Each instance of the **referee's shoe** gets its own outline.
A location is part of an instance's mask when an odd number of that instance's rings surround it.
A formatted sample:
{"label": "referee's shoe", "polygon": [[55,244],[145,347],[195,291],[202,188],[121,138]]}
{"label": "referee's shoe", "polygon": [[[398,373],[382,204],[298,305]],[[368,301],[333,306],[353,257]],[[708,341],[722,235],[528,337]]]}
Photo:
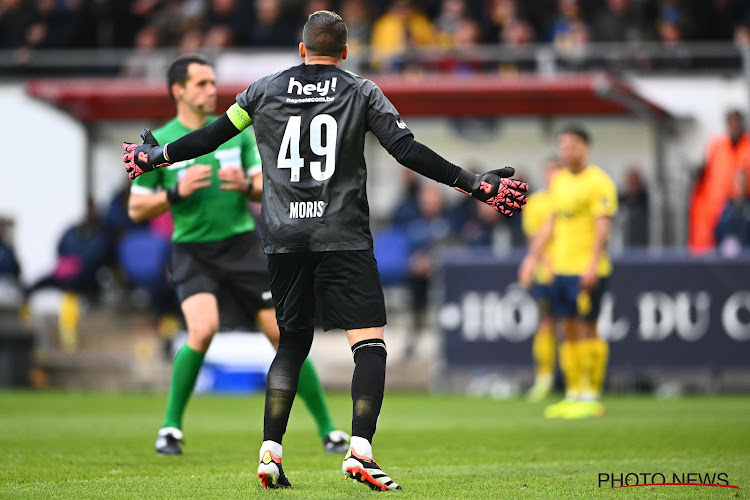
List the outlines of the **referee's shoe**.
{"label": "referee's shoe", "polygon": [[160,454],[165,455],[181,455],[182,453],[183,434],[181,430],[174,427],[165,427],[160,429],[155,444],[156,451]]}

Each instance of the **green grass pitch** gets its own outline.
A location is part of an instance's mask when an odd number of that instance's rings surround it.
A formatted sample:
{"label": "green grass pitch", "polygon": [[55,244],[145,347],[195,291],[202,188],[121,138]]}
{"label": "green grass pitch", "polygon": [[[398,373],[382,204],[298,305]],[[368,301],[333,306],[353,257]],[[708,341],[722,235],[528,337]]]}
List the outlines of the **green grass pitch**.
{"label": "green grass pitch", "polygon": [[[542,417],[543,405],[520,401],[389,392],[386,397],[374,445],[376,460],[405,490],[384,494],[406,499],[573,498],[631,499],[636,498],[750,498],[750,396],[687,397],[678,399],[626,396],[606,397],[608,415],[595,421],[548,421]],[[310,418],[300,403],[295,405],[284,445],[284,468],[294,488],[283,491],[260,490],[255,475],[262,423],[263,396],[197,396],[191,401],[185,421],[186,453],[179,457],[159,457],[152,448],[165,404],[164,394],[95,394],[0,391],[0,498],[279,498],[298,499],[367,498],[377,495],[360,484],[342,478],[340,456],[324,455]],[[726,473],[729,483],[742,489],[687,486],[668,486],[613,489],[598,486],[598,473]],[[339,426],[349,429],[350,403],[347,393],[331,394],[330,406]]]}

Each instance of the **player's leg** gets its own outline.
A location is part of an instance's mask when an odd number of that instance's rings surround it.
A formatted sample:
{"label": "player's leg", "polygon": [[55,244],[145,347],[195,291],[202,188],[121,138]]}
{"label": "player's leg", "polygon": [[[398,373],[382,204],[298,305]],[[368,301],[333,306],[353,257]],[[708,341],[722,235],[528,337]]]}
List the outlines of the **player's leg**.
{"label": "player's leg", "polygon": [[583,383],[580,398],[580,403],[566,415],[566,418],[582,418],[599,417],[604,414],[605,409],[600,400],[604,382],[608,357],[608,343],[597,335],[597,322],[600,310],[602,296],[607,284],[606,278],[601,280],[595,289],[588,291],[582,300],[580,311],[579,329],[581,337],[579,342],[580,362]]}
{"label": "player's leg", "polygon": [[261,485],[265,488],[291,487],[281,467],[282,449],[282,440],[286,430],[295,395],[297,391],[301,368],[309,353],[313,338],[313,326],[304,329],[293,331],[281,329],[278,349],[267,375],[264,417],[264,440],[260,448],[258,475]]}
{"label": "player's leg", "polygon": [[315,254],[310,253],[268,254],[268,267],[271,289],[276,311],[276,317],[279,328],[279,341],[277,351],[267,375],[264,416],[264,439],[259,452],[259,464],[257,473],[261,486],[265,488],[282,488],[291,486],[282,469],[282,442],[297,389],[301,368],[309,353],[313,337],[315,302],[313,283],[313,270],[316,264]]}
{"label": "player's leg", "polygon": [[218,304],[215,296],[210,293],[197,293],[182,301],[181,306],[188,330],[188,340],[179,350],[174,358],[166,414],[156,442],[156,448],[159,453],[166,454],[181,454],[182,428],[182,422],[186,407],[191,396],[206,353],[213,337],[218,328]]}
{"label": "player's leg", "polygon": [[533,340],[532,351],[535,367],[535,380],[527,395],[528,399],[533,402],[540,401],[548,396],[552,388],[556,359],[557,342],[555,336],[555,321],[551,311],[551,285],[545,285],[536,283],[531,291],[536,300],[540,316],[539,324]]}
{"label": "player's leg", "polygon": [[315,290],[324,329],[340,328],[346,330],[355,365],[351,388],[353,408],[351,446],[342,464],[342,470],[346,476],[361,482],[375,490],[402,489],[384,473],[373,459],[372,442],[381,408],[384,394],[387,350],[383,337],[383,328],[386,322],[385,304],[379,275],[372,249],[358,251],[327,252],[316,269]]}
{"label": "player's leg", "polygon": [[581,376],[576,306],[577,286],[577,276],[559,276],[554,280],[552,306],[553,313],[559,320],[559,329],[562,335],[562,340],[559,347],[559,354],[560,366],[565,382],[565,398],[561,401],[545,408],[545,418],[561,418],[572,403],[576,402],[580,394]]}
{"label": "player's leg", "polygon": [[[323,442],[325,451],[331,453],[345,453],[348,448],[349,436],[342,431],[336,429],[330,414],[322,387],[311,359],[308,357],[302,365],[299,379],[297,392],[304,402],[308,410],[315,420],[319,436]],[[255,320],[274,347],[278,349],[279,331],[274,309],[270,308],[263,308],[256,313]]]}
{"label": "player's leg", "polygon": [[347,337],[353,354],[355,365],[351,389],[353,406],[351,446],[342,465],[343,472],[348,477],[361,482],[374,490],[389,490],[402,489],[378,466],[373,457],[372,442],[383,400],[385,382],[387,350],[383,337],[383,327],[347,330]]}
{"label": "player's leg", "polygon": [[219,287],[212,270],[206,267],[202,255],[207,252],[211,253],[212,245],[202,246],[175,244],[172,249],[170,266],[172,282],[184,316],[188,331],[188,340],[174,356],[166,414],[156,442],[157,451],[164,454],[181,454],[182,421],[185,410],[192,393],[206,353],[214,334],[218,328],[219,318],[218,305],[216,297]]}
{"label": "player's leg", "polygon": [[543,315],[540,320],[539,326],[534,336],[532,350],[535,366],[535,377],[534,384],[528,392],[528,399],[534,402],[543,400],[548,396],[552,388],[554,377],[554,372],[557,358],[556,354],[557,344],[555,336],[555,326],[554,318],[550,315]]}

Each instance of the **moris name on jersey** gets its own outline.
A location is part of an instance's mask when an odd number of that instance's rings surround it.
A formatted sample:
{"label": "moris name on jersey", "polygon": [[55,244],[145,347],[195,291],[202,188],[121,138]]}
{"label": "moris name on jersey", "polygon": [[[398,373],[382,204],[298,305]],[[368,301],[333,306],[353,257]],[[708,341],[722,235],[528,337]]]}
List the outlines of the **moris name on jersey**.
{"label": "moris name on jersey", "polygon": [[321,217],[324,212],[326,204],[324,201],[316,200],[318,201],[312,201],[290,202],[289,218],[310,218]]}

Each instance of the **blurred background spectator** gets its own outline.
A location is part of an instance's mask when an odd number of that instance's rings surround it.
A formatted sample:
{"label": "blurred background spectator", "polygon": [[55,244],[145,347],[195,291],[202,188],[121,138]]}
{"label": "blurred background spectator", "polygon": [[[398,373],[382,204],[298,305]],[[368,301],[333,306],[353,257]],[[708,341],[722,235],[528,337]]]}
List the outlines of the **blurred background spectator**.
{"label": "blurred background spectator", "polygon": [[750,249],[750,205],[747,188],[748,172],[744,170],[740,170],[735,173],[733,180],[731,197],[726,201],[715,230],[717,246],[721,255],[725,257],[735,257],[744,250]]}
{"label": "blurred background spectator", "polygon": [[689,228],[688,245],[693,253],[704,253],[712,250],[716,246],[715,231],[722,210],[732,191],[732,187],[737,170],[750,170],[750,134],[746,131],[744,114],[738,108],[728,111],[725,118],[726,132],[711,139],[707,147],[705,163],[698,176],[692,191],[690,201]]}
{"label": "blurred background spectator", "polygon": [[646,185],[638,166],[634,165],[627,168],[625,187],[619,194],[619,213],[623,220],[623,242],[626,246],[641,247],[648,247],[650,230],[649,196]]}

